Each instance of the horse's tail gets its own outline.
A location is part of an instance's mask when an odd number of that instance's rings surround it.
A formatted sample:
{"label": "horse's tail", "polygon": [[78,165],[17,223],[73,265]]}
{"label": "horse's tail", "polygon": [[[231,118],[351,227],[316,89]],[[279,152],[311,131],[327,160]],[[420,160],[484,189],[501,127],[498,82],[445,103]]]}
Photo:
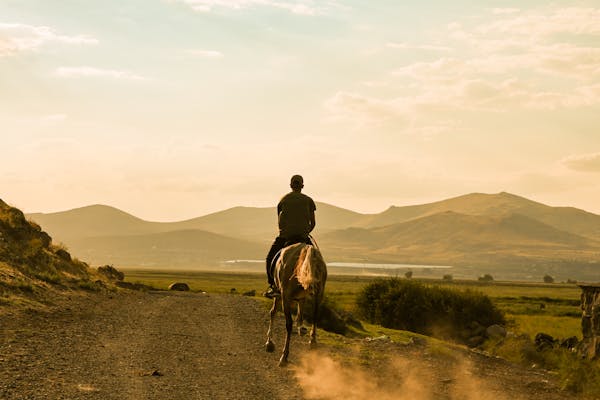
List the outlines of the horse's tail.
{"label": "horse's tail", "polygon": [[297,279],[301,286],[306,290],[318,288],[324,285],[327,275],[326,264],[319,250],[312,245],[306,245],[302,250],[298,260],[297,275]]}

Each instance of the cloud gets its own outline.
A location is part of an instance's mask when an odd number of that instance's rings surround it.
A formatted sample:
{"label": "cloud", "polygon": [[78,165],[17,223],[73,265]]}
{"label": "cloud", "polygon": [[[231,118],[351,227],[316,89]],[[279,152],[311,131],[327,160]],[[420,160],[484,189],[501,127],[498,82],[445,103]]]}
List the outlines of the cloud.
{"label": "cloud", "polygon": [[404,109],[400,106],[392,101],[379,99],[362,95],[355,93],[340,91],[334,95],[325,102],[325,107],[329,114],[329,121],[348,121],[359,127],[367,125],[378,124],[391,120],[404,124],[407,119]]}
{"label": "cloud", "polygon": [[197,12],[210,12],[216,9],[222,8],[220,9],[238,10],[255,7],[269,7],[284,10],[296,15],[316,15],[320,13],[318,9],[314,6],[312,2],[301,2],[297,1],[293,2],[287,2],[276,0],[173,0],[187,5]]}
{"label": "cloud", "polygon": [[517,8],[493,8],[492,10],[493,14],[512,14],[517,13],[521,10]]}
{"label": "cloud", "polygon": [[570,169],[577,171],[586,172],[600,172],[600,152],[596,153],[577,155],[573,155],[566,158],[561,162]]}
{"label": "cloud", "polygon": [[505,18],[490,23],[480,25],[476,30],[477,33],[489,34],[503,34],[541,37],[544,36],[549,36],[560,33],[580,34],[600,34],[600,26],[597,22],[600,18],[600,9],[596,8],[584,8],[573,7],[569,8],[556,8],[545,11],[536,10],[526,13],[521,13],[515,16],[513,12]]}
{"label": "cloud", "polygon": [[85,35],[76,35],[70,36],[57,33],[54,29],[46,26],[37,26],[14,23],[0,23],[0,57],[5,56],[11,56],[23,52],[35,50],[49,43],[59,43],[73,45],[94,45],[98,43],[98,39]]}
{"label": "cloud", "polygon": [[81,66],[77,67],[60,67],[56,69],[55,74],[60,77],[64,78],[81,77],[104,78],[118,79],[122,80],[141,81],[149,79],[147,78],[127,71],[107,69],[85,66]]}
{"label": "cloud", "polygon": [[191,49],[190,49],[186,51],[188,54],[204,58],[214,59],[223,58],[224,54],[221,52],[213,50]]}
{"label": "cloud", "polygon": [[448,46],[432,45],[413,45],[405,43],[393,42],[387,42],[386,47],[395,49],[418,50],[426,50],[446,52],[452,51],[452,48]]}
{"label": "cloud", "polygon": [[[471,18],[466,25],[459,21],[451,23],[432,37],[433,44],[415,45],[399,42],[388,42],[385,47],[397,49],[423,49],[447,52],[452,50],[452,57],[444,54],[436,59],[412,61],[396,67],[387,74],[364,79],[359,87],[371,89],[369,96],[357,91],[338,90],[324,104],[332,120],[346,120],[372,126],[400,115],[408,116],[412,122],[411,129],[424,131],[420,121],[428,126],[448,126],[448,113],[480,111],[498,113],[534,110],[543,111],[570,110],[600,105],[600,48],[592,38],[600,34],[600,8],[539,8],[531,10],[502,9],[478,18]],[[381,98],[373,91],[378,87],[385,88],[386,98]],[[455,116],[458,120],[468,118],[465,113]]]}

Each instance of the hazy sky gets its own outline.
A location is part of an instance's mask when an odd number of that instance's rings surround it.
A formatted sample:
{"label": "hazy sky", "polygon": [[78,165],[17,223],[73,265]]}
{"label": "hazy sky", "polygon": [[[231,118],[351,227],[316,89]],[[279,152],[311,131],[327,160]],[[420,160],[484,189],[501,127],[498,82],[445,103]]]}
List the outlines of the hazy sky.
{"label": "hazy sky", "polygon": [[273,206],[288,189],[289,177],[297,172],[305,176],[305,191],[315,199],[362,212],[379,212],[391,205],[414,204],[472,192],[511,192],[553,205],[570,205],[600,213],[600,7],[597,1],[418,1],[164,0],[0,0],[0,198],[28,212],[50,212],[96,203],[110,204],[149,220],[174,220],[188,218],[238,205]]}

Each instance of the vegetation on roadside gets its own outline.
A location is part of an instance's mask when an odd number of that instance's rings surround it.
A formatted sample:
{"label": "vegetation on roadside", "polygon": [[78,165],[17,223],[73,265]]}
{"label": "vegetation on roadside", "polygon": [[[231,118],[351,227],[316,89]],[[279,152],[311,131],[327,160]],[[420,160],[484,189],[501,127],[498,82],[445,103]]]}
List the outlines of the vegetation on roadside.
{"label": "vegetation on roadside", "polygon": [[503,314],[492,302],[489,297],[480,292],[471,290],[457,290],[436,286],[428,286],[419,282],[393,278],[385,280],[377,280],[363,288],[356,300],[360,315],[369,322],[378,324],[385,327],[410,331],[443,338],[448,338],[465,342],[474,323],[484,328],[496,324],[504,324],[505,320]]}
{"label": "vegetation on roadside", "polygon": [[512,335],[504,339],[490,340],[484,345],[484,349],[494,355],[513,362],[529,367],[540,368],[552,371],[556,374],[562,389],[596,398],[600,395],[600,364],[596,361],[584,359],[574,350],[556,345],[543,347],[538,345],[527,335]]}

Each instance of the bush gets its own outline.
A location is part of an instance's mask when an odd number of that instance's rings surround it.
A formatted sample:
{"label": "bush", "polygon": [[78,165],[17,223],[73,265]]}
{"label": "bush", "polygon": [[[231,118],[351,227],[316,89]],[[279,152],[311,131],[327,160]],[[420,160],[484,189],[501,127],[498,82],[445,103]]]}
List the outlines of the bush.
{"label": "bush", "polygon": [[408,271],[404,274],[406,279],[411,279],[413,275],[413,271],[410,270]]}
{"label": "bush", "polygon": [[502,312],[494,306],[489,297],[482,293],[470,290],[461,290],[425,285],[417,282],[393,278],[385,280],[377,280],[363,288],[357,298],[357,307],[361,316],[370,322],[390,328],[412,331],[418,333],[453,339],[464,342],[471,336],[470,332],[473,326],[486,327],[495,324],[505,324]]}
{"label": "bush", "polygon": [[[317,324],[318,327],[330,332],[341,334],[347,334],[349,330],[348,325],[358,329],[363,329],[363,328],[359,321],[354,318],[353,315],[340,309],[335,302],[326,296],[325,296],[319,307],[319,318]],[[312,323],[313,319],[313,311],[314,300],[312,296],[310,296],[305,303],[303,315],[306,322]]]}
{"label": "bush", "polygon": [[492,282],[494,280],[493,276],[489,274],[486,274],[478,278],[478,281],[485,282]]}
{"label": "bush", "polygon": [[446,281],[451,281],[453,280],[453,276],[450,274],[447,274],[443,275],[443,280]]}
{"label": "bush", "polygon": [[554,278],[551,276],[547,274],[543,277],[543,281],[546,283],[554,283]]}

